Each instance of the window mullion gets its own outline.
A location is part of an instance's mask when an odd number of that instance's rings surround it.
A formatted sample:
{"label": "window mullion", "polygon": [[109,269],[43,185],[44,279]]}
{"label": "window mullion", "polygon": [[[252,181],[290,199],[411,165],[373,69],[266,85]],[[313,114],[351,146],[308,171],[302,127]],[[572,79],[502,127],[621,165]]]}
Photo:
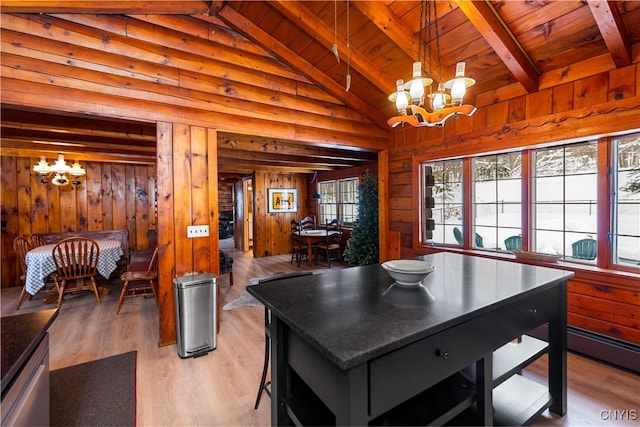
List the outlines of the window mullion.
{"label": "window mullion", "polygon": [[463,216],[463,246],[466,248],[473,248],[475,239],[473,239],[474,234],[473,213],[473,185],[472,180],[473,174],[471,157],[463,158],[463,176],[462,180],[463,188],[463,198],[462,202]]}

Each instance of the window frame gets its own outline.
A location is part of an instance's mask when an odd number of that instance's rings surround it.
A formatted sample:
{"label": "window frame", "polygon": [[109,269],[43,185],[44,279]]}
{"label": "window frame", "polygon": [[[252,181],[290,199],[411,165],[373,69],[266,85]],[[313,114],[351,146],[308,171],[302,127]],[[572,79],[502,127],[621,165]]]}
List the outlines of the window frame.
{"label": "window frame", "polygon": [[[360,178],[356,176],[354,177],[349,177],[337,179],[332,179],[318,182],[318,188],[320,189],[323,184],[334,183],[335,193],[335,203],[326,203],[325,201],[324,194],[320,191],[321,196],[319,210],[319,225],[325,224],[336,218],[340,220],[343,227],[351,228],[356,218],[357,220],[358,211],[359,191],[358,187],[360,183]],[[356,181],[355,196],[356,200],[354,203],[348,202],[344,202],[341,189],[341,185],[348,181]],[[355,205],[355,218],[351,221],[344,221],[344,205]],[[336,214],[334,218],[323,218],[324,209],[322,204],[334,205]]]}
{"label": "window frame", "polygon": [[[514,143],[502,150],[470,151],[459,149],[452,152],[442,148],[412,156],[413,180],[414,188],[418,189],[418,197],[414,201],[414,207],[418,213],[414,218],[413,249],[419,253],[429,253],[440,248],[446,250],[482,254],[499,257],[511,257],[507,252],[476,248],[472,246],[473,228],[472,207],[473,198],[471,193],[472,185],[471,175],[472,167],[472,158],[495,154],[500,154],[518,151],[522,153],[522,250],[530,250],[531,229],[534,219],[533,210],[535,193],[533,189],[533,153],[538,149],[594,141],[594,137],[585,136],[577,139],[549,142],[542,142],[524,147]],[[425,219],[423,179],[423,165],[445,160],[462,158],[465,164],[465,174],[463,178],[464,199],[463,204],[463,227],[463,246],[423,241]],[[597,138],[597,164],[596,168],[597,192],[596,210],[597,214],[597,258],[595,264],[586,264],[569,258],[560,262],[576,268],[600,268],[610,270],[636,273],[640,272],[640,267],[615,264],[612,239],[615,203],[614,194],[613,159],[614,155],[613,139],[631,137],[639,133],[636,131]]]}

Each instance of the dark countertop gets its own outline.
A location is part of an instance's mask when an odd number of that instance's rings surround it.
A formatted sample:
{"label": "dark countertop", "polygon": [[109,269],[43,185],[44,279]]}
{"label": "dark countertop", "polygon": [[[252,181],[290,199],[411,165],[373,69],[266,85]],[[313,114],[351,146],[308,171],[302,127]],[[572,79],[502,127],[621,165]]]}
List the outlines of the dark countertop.
{"label": "dark countertop", "polygon": [[1,372],[2,376],[1,380],[2,396],[4,396],[6,389],[45,336],[48,329],[58,314],[58,309],[47,310],[22,314],[0,318],[1,342]]}
{"label": "dark countertop", "polygon": [[417,258],[432,263],[436,270],[427,277],[422,288],[400,288],[379,264],[338,269],[311,276],[287,279],[247,287],[248,292],[262,302],[280,319],[344,371],[378,356],[482,314],[497,305],[516,301],[524,295],[542,291],[573,276],[572,272],[505,261],[450,253],[438,253]]}

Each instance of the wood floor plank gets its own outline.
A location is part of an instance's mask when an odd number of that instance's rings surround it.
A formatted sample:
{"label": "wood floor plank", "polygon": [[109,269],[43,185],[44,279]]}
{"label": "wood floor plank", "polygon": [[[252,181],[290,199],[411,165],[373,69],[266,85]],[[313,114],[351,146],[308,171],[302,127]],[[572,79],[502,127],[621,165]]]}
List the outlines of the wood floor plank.
{"label": "wood floor plank", "polygon": [[[68,296],[59,315],[50,330],[50,369],[56,369],[133,350],[138,351],[137,380],[137,426],[262,426],[270,424],[270,400],[265,395],[258,410],[253,409],[261,374],[264,348],[263,309],[258,307],[243,307],[221,312],[221,327],[215,351],[196,359],[179,359],[176,346],[159,347],[158,310],[152,298],[137,298],[125,300],[119,315],[114,314],[122,284],[116,279],[107,285],[111,291],[98,305],[89,294]],[[638,375],[574,354],[568,354],[568,414],[562,419],[546,412],[535,421],[534,425],[557,426],[610,425],[636,426],[640,407],[640,379]],[[327,267],[290,264],[290,256],[285,255],[254,259],[250,254],[233,250],[227,246],[226,250],[234,259],[234,286],[230,288],[228,274],[219,278],[222,306],[236,298],[253,277],[265,277],[276,272],[290,272],[304,270],[326,271]],[[51,308],[43,305],[41,295],[25,302],[19,311],[14,310],[20,288],[2,288],[2,316]],[[525,375],[544,382],[546,377],[546,357],[525,370]],[[613,410],[636,410],[636,419],[602,419]]]}

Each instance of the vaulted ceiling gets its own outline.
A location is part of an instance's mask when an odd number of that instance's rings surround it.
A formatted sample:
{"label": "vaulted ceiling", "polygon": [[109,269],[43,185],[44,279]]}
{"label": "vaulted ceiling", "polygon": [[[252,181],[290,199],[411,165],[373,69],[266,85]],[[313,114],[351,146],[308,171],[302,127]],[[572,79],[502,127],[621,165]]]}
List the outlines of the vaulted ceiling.
{"label": "vaulted ceiling", "polygon": [[[205,23],[212,33],[219,30],[233,35],[233,44],[247,43],[241,51],[268,56],[313,87],[320,88],[326,95],[326,104],[343,108],[336,120],[352,120],[374,138],[391,131],[385,122],[395,111],[387,96],[395,90],[395,79],[410,80],[411,64],[426,53],[425,66],[435,81],[452,79],[457,61],[466,61],[466,74],[477,82],[469,89],[466,101],[487,106],[501,90],[527,94],[559,84],[568,74],[591,75],[630,65],[640,56],[640,1],[567,0],[563,1],[524,0],[490,1],[432,1],[430,6],[436,8],[438,25],[428,29],[428,44],[422,50],[419,42],[421,13],[420,3],[416,1],[31,1],[4,0],[1,12],[13,14],[44,13],[58,19],[89,25],[72,14],[115,15],[151,23],[167,31],[187,32]],[[117,161],[140,161],[153,156],[153,126],[134,122],[97,121],[88,117],[65,119],[2,108],[2,145],[29,147],[35,151],[47,141],[59,141],[87,154]],[[232,130],[220,132],[218,147],[222,173],[243,174],[252,170],[271,169],[305,172],[354,166],[376,159],[375,146],[358,149],[357,145],[331,144],[321,138],[305,137],[303,145],[299,140],[241,133]],[[206,43],[207,34],[188,34]],[[255,84],[266,86],[272,77],[267,76],[264,82]],[[256,77],[263,78],[260,70],[253,70]],[[296,92],[297,97],[312,96]],[[351,86],[346,91],[348,74]]]}

